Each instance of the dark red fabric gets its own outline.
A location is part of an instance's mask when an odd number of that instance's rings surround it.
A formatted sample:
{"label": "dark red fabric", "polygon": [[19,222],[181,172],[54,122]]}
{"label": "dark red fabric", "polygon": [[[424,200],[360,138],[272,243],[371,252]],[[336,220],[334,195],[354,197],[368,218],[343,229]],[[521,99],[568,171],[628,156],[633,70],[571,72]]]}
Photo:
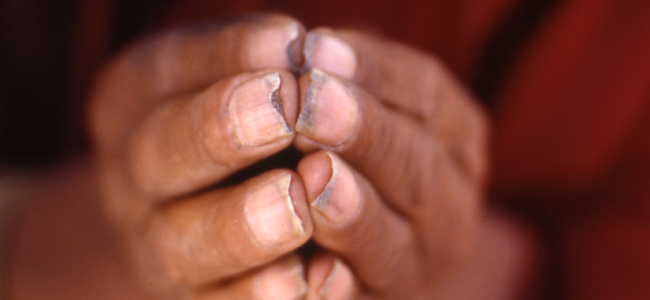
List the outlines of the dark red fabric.
{"label": "dark red fabric", "polygon": [[[564,293],[572,299],[650,299],[650,147],[650,67],[650,0],[569,0],[560,2],[530,34],[513,60],[494,96],[493,188],[500,196],[518,195],[509,205],[544,210],[558,229],[553,239],[560,249],[558,256],[565,274]],[[373,27],[393,37],[439,55],[464,78],[472,78],[488,42],[502,20],[511,13],[518,0],[362,1],[261,1],[210,1],[198,2],[197,7],[211,6],[209,16],[233,16],[251,11],[268,10],[289,12],[310,26],[322,25],[335,26],[350,24]],[[195,15],[197,10],[188,9],[185,16]]]}
{"label": "dark red fabric", "polygon": [[495,183],[505,189],[525,186],[546,185],[556,188],[577,189],[588,188],[608,174],[620,159],[626,140],[647,114],[650,92],[650,1],[622,1],[596,0],[592,1],[570,1],[563,4],[556,13],[547,20],[543,30],[529,45],[517,60],[517,64],[499,93],[496,115],[497,131],[495,146]]}

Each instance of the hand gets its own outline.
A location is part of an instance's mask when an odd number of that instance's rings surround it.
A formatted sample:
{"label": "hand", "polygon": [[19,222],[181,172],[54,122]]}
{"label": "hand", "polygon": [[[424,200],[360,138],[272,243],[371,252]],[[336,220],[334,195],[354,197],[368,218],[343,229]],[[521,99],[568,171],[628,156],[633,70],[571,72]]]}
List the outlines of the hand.
{"label": "hand", "polygon": [[220,185],[226,177],[289,146],[295,138],[294,126],[298,112],[297,81],[291,73],[299,64],[304,29],[298,22],[282,16],[260,16],[243,19],[229,24],[199,26],[170,32],[144,40],[127,49],[107,66],[98,81],[91,100],[89,123],[101,166],[106,209],[122,234],[142,280],[154,299],[294,299],[306,293],[302,264],[294,251],[311,237],[312,227],[302,180],[295,172],[283,169],[270,171],[233,186]]}
{"label": "hand", "polygon": [[430,299],[441,277],[467,254],[481,218],[483,188],[486,169],[486,146],[488,126],[485,115],[470,96],[434,58],[402,45],[354,31],[335,31],[320,29],[308,33],[305,40],[305,74],[299,80],[301,110],[296,126],[297,136],[294,145],[308,155],[299,163],[298,172],[304,180],[314,226],[313,240],[327,251],[312,260],[308,269],[309,299]]}

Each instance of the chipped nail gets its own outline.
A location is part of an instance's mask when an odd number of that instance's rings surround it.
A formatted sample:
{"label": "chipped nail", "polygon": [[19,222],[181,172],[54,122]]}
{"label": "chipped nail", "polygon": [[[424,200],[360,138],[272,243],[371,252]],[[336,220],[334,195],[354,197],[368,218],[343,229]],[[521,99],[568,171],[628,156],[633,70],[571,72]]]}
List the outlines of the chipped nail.
{"label": "chipped nail", "polygon": [[330,32],[324,30],[317,32],[311,32],[306,35],[305,40],[304,52],[305,60],[304,71],[314,68],[320,69],[337,75],[343,78],[350,80],[354,77],[357,67],[357,59],[354,50],[346,43],[336,37]]}
{"label": "chipped nail", "polygon": [[231,96],[228,104],[231,121],[233,125],[233,134],[235,141],[239,146],[248,147],[256,147],[265,145],[273,142],[292,133],[284,118],[282,106],[282,101],[279,95],[280,81],[280,77],[278,73],[268,73],[247,80],[236,87]]}
{"label": "chipped nail", "polygon": [[305,234],[303,225],[295,210],[289,191],[292,177],[291,174],[287,174],[266,185],[261,187],[251,194],[244,205],[244,212],[246,221],[249,229],[254,239],[258,241],[262,246],[277,246],[295,239]]}
{"label": "chipped nail", "polygon": [[296,131],[317,142],[329,146],[336,146],[341,144],[351,137],[357,125],[358,104],[355,96],[352,91],[339,80],[330,76],[318,69],[314,69],[311,73],[310,78],[311,81],[306,94],[303,106],[296,124]]}

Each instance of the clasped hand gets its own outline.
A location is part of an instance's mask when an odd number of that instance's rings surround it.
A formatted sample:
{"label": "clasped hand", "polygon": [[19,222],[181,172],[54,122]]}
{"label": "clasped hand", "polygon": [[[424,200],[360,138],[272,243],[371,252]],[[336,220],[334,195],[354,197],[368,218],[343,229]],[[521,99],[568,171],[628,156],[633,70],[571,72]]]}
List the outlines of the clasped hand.
{"label": "clasped hand", "polygon": [[[354,30],[317,29],[307,32],[300,23],[288,17],[273,15],[250,17],[227,24],[194,26],[143,39],[125,50],[107,65],[94,86],[88,118],[99,159],[106,211],[121,232],[143,286],[157,299],[425,299],[436,286],[436,280],[464,256],[473,239],[480,215],[486,164],[485,153],[487,118],[466,91],[435,58],[398,43]],[[231,175],[293,145],[304,155],[296,169],[273,169],[231,185],[221,184]],[[295,251],[312,240],[318,252],[307,259]]]}

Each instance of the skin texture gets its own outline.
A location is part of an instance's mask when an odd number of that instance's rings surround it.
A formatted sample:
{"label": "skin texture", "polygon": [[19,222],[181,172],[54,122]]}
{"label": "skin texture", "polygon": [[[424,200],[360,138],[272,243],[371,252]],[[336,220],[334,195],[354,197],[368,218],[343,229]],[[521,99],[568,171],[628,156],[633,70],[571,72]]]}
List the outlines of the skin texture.
{"label": "skin texture", "polygon": [[[230,186],[215,187],[232,174],[289,146],[295,135],[294,125],[297,116],[298,96],[296,79],[288,72],[296,66],[289,51],[305,31],[295,20],[280,16],[258,16],[226,24],[178,30],[145,39],[126,50],[107,66],[97,82],[89,115],[89,121],[101,163],[106,210],[123,235],[143,283],[154,298],[213,299],[276,299],[274,294],[258,292],[279,284],[286,288],[274,290],[287,300],[299,297],[306,291],[302,267],[289,254],[308,240],[313,230],[301,178],[291,170],[273,170]],[[271,274],[284,274],[281,281]]]}
{"label": "skin texture", "polygon": [[[119,230],[146,289],[154,299],[429,299],[442,275],[466,257],[480,222],[486,165],[484,149],[487,138],[487,123],[483,112],[437,60],[408,47],[359,32],[318,29],[308,32],[296,21],[279,15],[248,17],[233,23],[173,31],[141,40],[110,62],[96,82],[88,117],[99,160],[106,211]],[[296,170],[274,169],[232,184],[222,184],[232,175],[292,145],[305,155]],[[302,262],[295,250],[311,240],[317,245],[316,255]],[[304,58],[295,54],[304,43]]]}
{"label": "skin texture", "polygon": [[[313,239],[324,248],[336,254],[331,273],[320,289],[309,295],[310,299],[428,299],[438,289],[435,283],[446,270],[464,258],[473,243],[480,216],[483,179],[486,171],[484,156],[487,128],[485,116],[474,104],[469,94],[463,91],[440,63],[433,58],[402,45],[354,31],[334,31],[318,28],[306,36],[306,66],[311,69],[299,79],[302,106],[297,125],[296,147],[308,155],[297,168],[305,183],[315,229]],[[329,165],[329,181],[309,173]],[[328,47],[335,50],[329,52],[316,47]],[[326,149],[331,152],[313,152]],[[309,270],[319,272],[316,267]]]}

